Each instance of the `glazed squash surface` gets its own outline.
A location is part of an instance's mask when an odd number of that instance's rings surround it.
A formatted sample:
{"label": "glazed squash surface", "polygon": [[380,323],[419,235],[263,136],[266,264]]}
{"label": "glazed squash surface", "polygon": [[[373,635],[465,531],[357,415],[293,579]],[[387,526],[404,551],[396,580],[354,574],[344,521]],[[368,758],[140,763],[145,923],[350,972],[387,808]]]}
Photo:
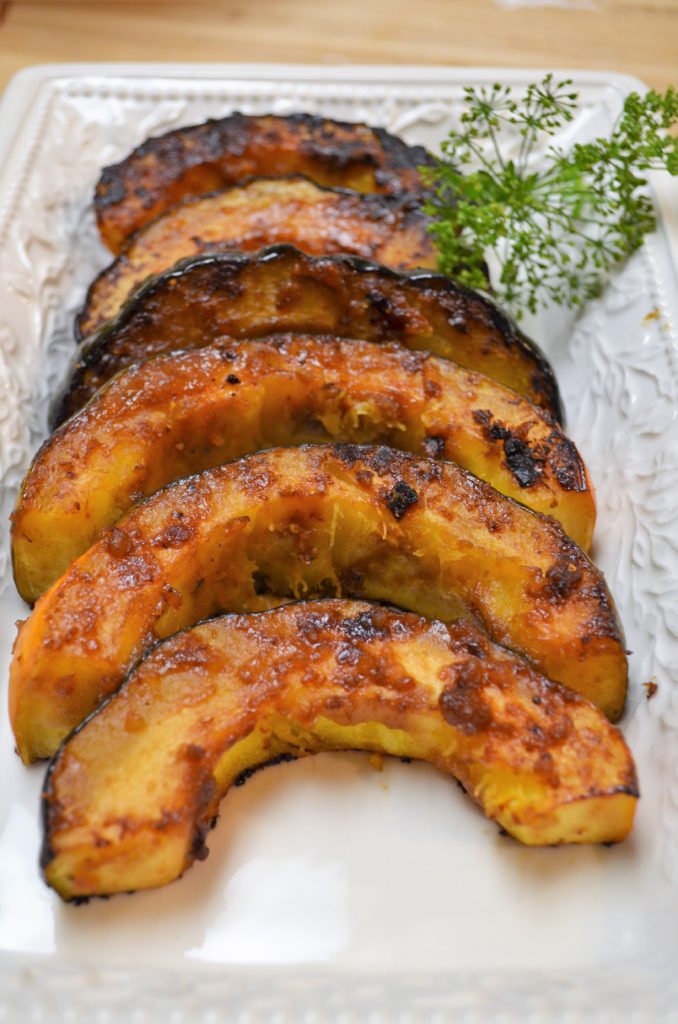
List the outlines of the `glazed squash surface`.
{"label": "glazed squash surface", "polygon": [[10,712],[19,752],[25,761],[52,754],[63,737],[118,685],[149,644],[220,610],[257,611],[288,597],[351,595],[386,601],[447,622],[472,614],[495,640],[529,657],[546,675],[589,697],[614,719],[622,712],[627,684],[626,656],[612,600],[601,574],[556,523],[522,507],[456,466],[371,446],[321,445],[265,451],[172,484],[133,509],[71,566],[40,600],[18,633],[10,674]]}
{"label": "glazed squash surface", "polygon": [[595,504],[583,465],[574,446],[550,418],[516,394],[485,377],[434,356],[393,346],[324,337],[281,336],[246,342],[226,339],[207,348],[154,358],[119,375],[41,447],[26,478],[13,516],[12,545],[15,580],[22,597],[31,603],[81,554],[141,496],[149,495],[172,480],[264,448],[329,440],[380,444],[455,462],[529,507],[560,520],[566,532],[585,549],[590,545],[595,519]]}
{"label": "glazed squash surface", "polygon": [[227,616],[201,624],[162,643],[134,670],[121,689],[64,744],[50,767],[43,795],[45,830],[42,864],[47,881],[66,899],[160,886],[179,877],[195,860],[206,856],[205,838],[222,796],[239,776],[277,757],[355,748],[426,760],[456,777],[489,817],[522,842],[532,845],[619,841],[631,829],[638,791],[633,762],[621,735],[592,704],[547,680],[467,624],[446,625],[369,604],[346,601],[321,601],[278,608],[259,615]]}
{"label": "glazed squash surface", "polygon": [[147,140],[120,162],[104,169],[96,187],[94,205],[102,241],[116,254],[131,235],[179,200],[232,185],[251,177],[304,174],[321,184],[349,188],[368,193],[419,193],[423,189],[418,167],[432,162],[424,147],[409,145],[384,130],[361,124],[340,122],[308,114],[250,116],[235,113],[225,118],[176,130]]}
{"label": "glazed squash surface", "polygon": [[281,244],[254,255],[228,253],[197,257],[181,264],[144,285],[115,321],[84,343],[64,395],[58,400],[53,418],[58,424],[83,406],[101,385],[122,369],[152,355],[207,345],[223,336],[254,337],[278,332],[321,333],[376,342],[397,341],[411,349],[427,350],[499,381],[563,419],[554,373],[541,353],[498,308],[479,294],[460,287],[443,275],[420,272],[401,275],[351,256],[313,257]]}
{"label": "glazed squash surface", "polygon": [[369,195],[321,187],[303,178],[263,179],[187,201],[173,207],[133,236],[115,261],[98,276],[89,289],[85,305],[78,318],[78,335],[87,336],[115,316],[129,295],[148,277],[158,274],[181,259],[214,250],[233,249],[252,252],[273,243],[291,243],[309,254],[348,253],[374,260],[398,270],[415,267],[436,268],[437,252],[417,198]]}

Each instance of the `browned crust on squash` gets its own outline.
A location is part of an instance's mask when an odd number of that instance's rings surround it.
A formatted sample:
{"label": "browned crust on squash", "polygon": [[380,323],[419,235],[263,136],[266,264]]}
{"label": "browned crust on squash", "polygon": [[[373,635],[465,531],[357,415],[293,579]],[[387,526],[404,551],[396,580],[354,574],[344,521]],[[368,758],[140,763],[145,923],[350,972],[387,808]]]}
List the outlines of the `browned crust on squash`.
{"label": "browned crust on squash", "polygon": [[[119,374],[42,446],[26,477],[13,515],[12,546],[15,581],[24,599],[31,603],[131,505],[172,480],[273,445],[328,441],[381,443],[437,459],[455,461],[511,497],[544,514],[553,515],[582,547],[589,548],[595,521],[595,501],[577,450],[547,415],[520,396],[485,377],[425,352],[414,352],[389,343],[376,345],[354,339],[290,335],[242,341],[225,338],[205,348],[154,357]],[[401,508],[407,495],[395,493],[392,507]]]}
{"label": "browned crust on squash", "polygon": [[[466,623],[447,625],[367,603],[333,600],[301,603],[261,614],[224,616],[177,634],[157,646],[128,677],[119,691],[73,733],[49,767],[42,795],[44,835],[41,863],[47,880],[65,899],[165,884],[207,853],[206,838],[224,792],[267,763],[308,753],[351,747],[420,758],[455,776],[488,815],[521,840],[534,844],[619,841],[631,826],[638,790],[634,764],[622,736],[587,702],[546,679]],[[250,741],[249,753],[237,755],[238,745]]]}
{"label": "browned crust on squash", "polygon": [[622,712],[627,684],[627,666],[620,626],[603,576],[554,521],[536,515],[451,463],[441,463],[375,446],[330,445],[272,449],[173,483],[137,506],[71,567],[38,602],[16,641],[10,679],[11,716],[21,756],[36,757],[33,735],[46,731],[49,714],[73,726],[116,686],[153,637],[160,638],[218,611],[263,609],[262,592],[282,597],[348,595],[387,601],[447,621],[469,614],[477,618],[493,639],[529,657],[546,675],[590,697],[614,719]]}
{"label": "browned crust on squash", "polygon": [[53,423],[58,424],[83,406],[102,384],[133,362],[168,351],[203,347],[223,336],[254,337],[277,332],[320,333],[344,337],[359,337],[371,342],[396,341],[411,349],[428,350],[490,377],[520,393],[562,421],[562,409],[554,372],[541,352],[498,307],[479,294],[464,288],[442,275],[425,271],[399,274],[375,264],[351,256],[309,256],[288,245],[278,245],[256,254],[209,254],[184,261],[143,285],[115,320],[82,344],[65,391],[55,403]]}
{"label": "browned crust on squash", "polygon": [[318,255],[343,252],[370,259],[396,269],[422,267],[434,269],[437,264],[436,248],[428,229],[428,221],[415,198],[404,196],[364,195],[334,188],[323,188],[302,177],[254,180],[219,192],[189,199],[171,208],[132,236],[117,259],[93,281],[76,325],[80,336],[90,334],[116,315],[130,294],[145,280],[173,266],[178,260],[213,251],[256,251],[265,246],[278,243],[292,243],[305,252]]}
{"label": "browned crust on squash", "polygon": [[418,167],[432,162],[424,147],[410,146],[382,129],[361,124],[342,122],[308,114],[247,116],[237,112],[225,118],[183,128],[147,140],[120,162],[103,169],[95,190],[94,206],[102,240],[116,254],[130,235],[179,200],[238,183],[248,177],[304,174],[323,184],[393,195],[423,191]]}

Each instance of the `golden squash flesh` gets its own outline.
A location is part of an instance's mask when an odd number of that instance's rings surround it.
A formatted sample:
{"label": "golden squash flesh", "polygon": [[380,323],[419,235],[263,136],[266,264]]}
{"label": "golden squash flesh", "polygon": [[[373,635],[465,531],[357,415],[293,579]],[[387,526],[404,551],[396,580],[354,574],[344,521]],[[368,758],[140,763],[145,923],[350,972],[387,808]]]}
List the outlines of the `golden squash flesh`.
{"label": "golden squash flesh", "polygon": [[499,309],[481,295],[460,287],[445,276],[421,272],[401,275],[374,264],[346,256],[312,257],[284,244],[251,256],[231,253],[197,257],[177,266],[144,285],[113,323],[84,343],[64,394],[58,401],[53,419],[59,423],[83,406],[103,383],[132,363],[165,352],[202,347],[224,336],[253,337],[279,332],[321,333],[376,342],[397,341],[409,348],[429,351],[483,373],[529,398],[559,419],[563,418],[554,373],[542,354]]}
{"label": "golden squash flesh", "polygon": [[10,713],[19,753],[27,761],[52,754],[63,737],[118,685],[148,645],[221,610],[257,611],[270,606],[271,597],[349,595],[384,601],[447,621],[473,614],[494,640],[530,658],[544,674],[589,697],[614,719],[622,712],[627,684],[627,662],[611,596],[600,573],[556,523],[524,508],[456,466],[371,446],[319,445],[258,453],[174,483],[134,508],[73,564],[39,601],[18,632],[10,673]]}
{"label": "golden squash flesh", "polygon": [[186,201],[170,209],[132,237],[116,260],[93,281],[77,323],[78,336],[86,336],[114,317],[129,296],[146,278],[156,275],[183,258],[218,249],[253,251],[274,243],[290,243],[311,254],[348,253],[376,261],[399,270],[415,267],[436,268],[437,251],[418,202],[411,197],[368,195],[321,187],[303,178],[254,181],[216,193]]}
{"label": "golden squash flesh", "polygon": [[303,174],[321,184],[354,189],[362,192],[397,194],[423,191],[418,168],[432,162],[424,147],[409,145],[380,128],[359,124],[342,122],[307,114],[250,116],[235,113],[227,117],[176,130],[147,140],[122,161],[103,170],[96,187],[94,205],[101,238],[114,253],[119,253],[128,237],[182,198],[199,195],[237,183],[251,177]]}
{"label": "golden squash flesh", "polygon": [[271,446],[328,440],[389,444],[395,448],[456,462],[530,508],[558,518],[567,533],[585,549],[590,545],[595,519],[595,504],[583,465],[574,446],[550,418],[520,396],[485,377],[426,353],[409,351],[398,346],[324,337],[281,336],[254,341],[225,340],[204,349],[158,357],[125,371],[95,396],[89,405],[45,442],[25,479],[13,517],[12,546],[15,580],[22,597],[31,603],[132,504],[175,479]]}
{"label": "golden squash flesh", "polygon": [[298,756],[328,750],[361,749],[426,760],[456,777],[489,817],[520,841],[532,845],[620,841],[632,826],[638,792],[633,761],[622,736],[592,704],[547,680],[467,624],[446,625],[364,603],[324,601],[289,606],[257,615],[225,616],[178,634],[156,647],[112,698],[68,739],[50,766],[43,795],[45,830],[42,863],[46,880],[65,900],[149,888],[169,883],[206,854],[205,837],[222,797],[238,776],[282,755]]}

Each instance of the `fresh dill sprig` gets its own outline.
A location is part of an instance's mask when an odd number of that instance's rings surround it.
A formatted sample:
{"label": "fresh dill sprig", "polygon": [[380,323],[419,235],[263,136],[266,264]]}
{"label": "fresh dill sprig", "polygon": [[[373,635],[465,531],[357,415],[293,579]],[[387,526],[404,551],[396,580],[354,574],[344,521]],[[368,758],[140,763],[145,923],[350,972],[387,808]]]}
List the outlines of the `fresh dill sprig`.
{"label": "fresh dill sprig", "polygon": [[611,135],[564,150],[547,142],[575,118],[579,98],[570,80],[556,82],[550,73],[539,83],[531,84],[521,98],[514,98],[508,85],[465,89],[466,106],[458,130],[450,132],[433,167],[422,168],[423,177],[432,190],[425,206],[438,249],[440,269],[469,287],[487,289],[486,261],[491,255],[501,274],[493,283],[498,298],[508,304],[517,315],[549,302],[574,307],[599,294],[609,271],[639,248],[645,235],[657,226],[644,171],[661,170],[678,175],[678,138],[668,133],[678,121],[678,89],[628,95]]}

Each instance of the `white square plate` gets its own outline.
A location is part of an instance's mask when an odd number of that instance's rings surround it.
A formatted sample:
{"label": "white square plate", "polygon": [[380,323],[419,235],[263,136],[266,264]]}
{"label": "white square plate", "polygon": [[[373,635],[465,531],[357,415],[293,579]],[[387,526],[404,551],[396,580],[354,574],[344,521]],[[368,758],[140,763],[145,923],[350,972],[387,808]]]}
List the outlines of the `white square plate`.
{"label": "white square plate", "polygon": [[[238,1022],[242,1024],[484,1022],[535,1024],[583,1020],[657,1022],[678,1020],[678,632],[678,282],[674,263],[676,190],[658,182],[672,206],[659,230],[579,321],[552,313],[527,325],[555,366],[565,398],[570,433],[580,446],[597,488],[600,512],[594,558],[606,573],[632,647],[630,699],[623,726],[637,758],[643,795],[633,836],[616,848],[525,849],[498,834],[448,779],[423,766],[389,763],[377,774],[360,755],[326,755],[263,772],[227,796],[208,860],[167,889],[66,907],[43,885],[38,872],[38,796],[44,768],[24,769],[14,754],[5,711],[0,723],[0,1021]],[[508,81],[518,88],[543,73],[472,69],[173,65],[64,65],[23,71],[9,87],[0,110],[0,575],[9,582],[6,523],[20,479],[45,428],[45,409],[72,351],[72,318],[92,277],[109,260],[97,238],[90,203],[98,171],[150,135],[237,109],[250,113],[307,110],[383,126],[435,149],[458,114],[463,85]],[[583,106],[563,143],[608,130],[626,93],[641,84],[622,76],[574,73]],[[0,678],[4,689],[15,621],[27,612],[9,583],[0,599]],[[651,702],[641,684],[659,684]]]}

